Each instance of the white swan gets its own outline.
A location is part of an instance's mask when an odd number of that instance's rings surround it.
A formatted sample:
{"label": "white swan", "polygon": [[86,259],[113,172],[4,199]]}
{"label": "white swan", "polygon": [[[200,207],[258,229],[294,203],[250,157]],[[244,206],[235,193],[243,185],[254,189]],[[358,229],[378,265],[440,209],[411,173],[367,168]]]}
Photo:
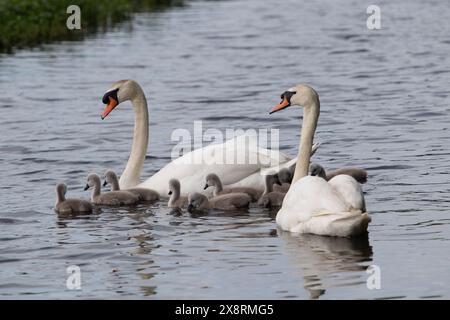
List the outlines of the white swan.
{"label": "white swan", "polygon": [[311,153],[311,149],[320,111],[320,104],[318,95],[312,88],[305,85],[298,85],[282,94],[282,101],[272,109],[270,114],[293,105],[303,106],[304,112],[298,158],[292,183],[289,190],[277,215],[276,222],[281,229],[292,232],[305,233],[333,236],[354,236],[366,232],[371,219],[365,210],[364,198],[359,183],[353,178],[346,175],[339,175],[328,182],[318,176],[307,176],[308,172]]}
{"label": "white swan", "polygon": [[[189,193],[202,190],[206,175],[211,172],[216,172],[225,185],[257,188],[262,192],[264,188],[264,177],[260,172],[266,168],[282,168],[295,163],[296,159],[277,151],[273,151],[258,147],[257,142],[257,137],[252,135],[242,135],[229,140],[221,144],[212,144],[202,148],[194,150],[171,162],[145,181],[140,184],[140,174],[146,155],[149,137],[149,120],[147,102],[143,90],[134,80],[122,80],[113,84],[103,97],[102,101],[107,105],[102,114],[102,120],[120,103],[128,100],[132,102],[135,114],[134,137],[130,155],[125,169],[120,178],[120,188],[125,190],[136,186],[155,190],[162,196],[167,197],[168,192],[169,180],[173,178],[178,179],[181,185],[181,195],[185,196]],[[245,161],[237,162],[233,161],[229,164],[225,164],[231,154]],[[250,164],[248,159],[254,160]]]}

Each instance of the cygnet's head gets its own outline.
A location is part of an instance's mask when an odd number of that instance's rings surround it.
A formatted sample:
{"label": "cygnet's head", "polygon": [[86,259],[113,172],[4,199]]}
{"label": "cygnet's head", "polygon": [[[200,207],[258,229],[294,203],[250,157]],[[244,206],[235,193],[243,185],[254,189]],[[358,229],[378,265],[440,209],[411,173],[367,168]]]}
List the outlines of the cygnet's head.
{"label": "cygnet's head", "polygon": [[111,170],[107,170],[105,173],[103,186],[106,186],[107,184],[114,185],[118,179],[116,174],[115,172]]}
{"label": "cygnet's head", "polygon": [[206,183],[204,187],[204,190],[211,186],[217,186],[217,185],[220,180],[219,178],[216,174],[212,173],[211,173],[206,176]]}
{"label": "cygnet's head", "polygon": [[311,163],[309,167],[309,175],[313,176],[317,176],[326,179],[326,173],[324,168],[320,165],[316,163]]}
{"label": "cygnet's head", "polygon": [[56,190],[57,194],[63,195],[63,196],[65,195],[67,191],[67,187],[66,184],[62,183],[60,183],[56,186]]}
{"label": "cygnet's head", "polygon": [[172,195],[174,193],[180,193],[180,184],[179,180],[175,179],[170,179],[169,182],[169,190],[168,195]]}
{"label": "cygnet's head", "polygon": [[87,182],[85,187],[84,190],[88,190],[89,188],[94,187],[97,185],[100,186],[101,183],[100,178],[97,174],[93,173],[87,177]]}
{"label": "cygnet's head", "polygon": [[195,192],[188,195],[188,206],[187,208],[188,212],[192,213],[193,211],[197,209],[202,208],[203,204],[204,206],[208,200],[205,196],[197,192]]}
{"label": "cygnet's head", "polygon": [[289,185],[292,181],[293,176],[289,168],[284,168],[280,170],[278,174],[279,181],[282,183],[289,183]]}

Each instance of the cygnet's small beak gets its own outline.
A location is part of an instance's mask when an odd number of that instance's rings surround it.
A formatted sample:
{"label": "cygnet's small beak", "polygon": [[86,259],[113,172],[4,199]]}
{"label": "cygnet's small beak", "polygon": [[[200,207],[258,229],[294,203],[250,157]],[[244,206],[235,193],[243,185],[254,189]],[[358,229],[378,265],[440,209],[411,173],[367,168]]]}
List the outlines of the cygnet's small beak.
{"label": "cygnet's small beak", "polygon": [[204,191],[205,190],[210,186],[206,183],[204,187]]}
{"label": "cygnet's small beak", "polygon": [[187,208],[187,211],[190,213],[192,213],[193,209],[194,211],[194,206],[191,204],[189,204]]}
{"label": "cygnet's small beak", "polygon": [[87,183],[85,187],[84,186],[84,191],[88,190],[90,187]]}
{"label": "cygnet's small beak", "polygon": [[109,183],[105,180],[103,184],[103,188],[104,187]]}
{"label": "cygnet's small beak", "polygon": [[170,190],[168,193],[168,195],[172,195],[172,191]]}

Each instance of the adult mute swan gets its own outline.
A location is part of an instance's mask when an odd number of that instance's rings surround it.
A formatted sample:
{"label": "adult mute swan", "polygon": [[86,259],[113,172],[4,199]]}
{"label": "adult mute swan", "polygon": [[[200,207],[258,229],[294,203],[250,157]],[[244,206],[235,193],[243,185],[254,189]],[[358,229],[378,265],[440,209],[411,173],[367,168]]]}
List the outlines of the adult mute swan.
{"label": "adult mute swan", "polygon": [[317,92],[309,86],[299,85],[281,94],[282,101],[271,109],[271,114],[293,105],[303,106],[304,111],[298,157],[292,182],[288,192],[285,197],[281,208],[276,217],[276,222],[281,229],[292,232],[334,236],[342,236],[346,237],[358,235],[366,232],[371,219],[365,209],[364,198],[359,184],[353,177],[346,175],[338,175],[328,182],[320,177],[308,175],[312,144],[320,112],[320,104]]}
{"label": "adult mute swan", "polygon": [[[264,177],[260,172],[265,169],[275,167],[279,169],[293,164],[296,160],[280,152],[258,147],[256,135],[240,135],[221,144],[212,144],[185,154],[169,163],[144,182],[140,183],[140,175],[147,151],[149,136],[149,116],[146,98],[140,86],[134,80],[122,80],[114,83],[104,95],[102,101],[106,105],[101,116],[103,119],[122,102],[130,100],[133,106],[135,114],[135,121],[133,142],[130,155],[124,171],[119,180],[120,188],[124,190],[135,187],[149,188],[156,191],[163,197],[167,197],[168,192],[169,180],[173,178],[178,179],[181,185],[181,195],[185,196],[189,193],[202,190],[206,174],[215,171],[225,185],[256,188],[262,192],[264,188]],[[238,159],[236,162],[235,155]]]}

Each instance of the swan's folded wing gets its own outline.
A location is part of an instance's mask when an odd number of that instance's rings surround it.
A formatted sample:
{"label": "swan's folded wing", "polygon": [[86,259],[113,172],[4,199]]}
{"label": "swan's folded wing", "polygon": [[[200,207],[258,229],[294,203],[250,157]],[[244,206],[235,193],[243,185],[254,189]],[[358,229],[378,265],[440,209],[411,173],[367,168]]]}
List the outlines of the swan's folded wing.
{"label": "swan's folded wing", "polygon": [[173,161],[178,164],[190,164],[213,165],[254,166],[258,169],[262,167],[271,167],[291,160],[291,157],[278,151],[270,150],[258,146],[258,140],[257,136],[250,134],[245,134],[243,135],[237,136],[223,143],[217,144],[211,144],[203,148],[200,148],[188,153]]}
{"label": "swan's folded wing", "polygon": [[168,189],[168,181],[172,178],[176,178],[180,181],[182,194],[195,191],[201,191],[204,184],[206,175],[210,173],[216,173],[221,179],[223,184],[227,185],[235,183],[247,178],[257,173],[255,180],[260,183],[261,177],[259,173],[262,168],[289,161],[290,157],[282,153],[258,147],[256,138],[252,135],[242,135],[229,140],[222,144],[214,144],[192,151],[173,161],[168,164],[147,180],[139,185],[141,187],[151,188],[159,192],[161,196],[166,196]]}
{"label": "swan's folded wing", "polygon": [[332,187],[323,179],[318,177],[306,176],[296,182],[289,190],[284,199],[282,207],[277,216],[277,222],[284,229],[289,230],[293,226],[309,220],[313,216],[323,214],[329,212],[344,212],[350,210],[350,207],[343,201]]}

